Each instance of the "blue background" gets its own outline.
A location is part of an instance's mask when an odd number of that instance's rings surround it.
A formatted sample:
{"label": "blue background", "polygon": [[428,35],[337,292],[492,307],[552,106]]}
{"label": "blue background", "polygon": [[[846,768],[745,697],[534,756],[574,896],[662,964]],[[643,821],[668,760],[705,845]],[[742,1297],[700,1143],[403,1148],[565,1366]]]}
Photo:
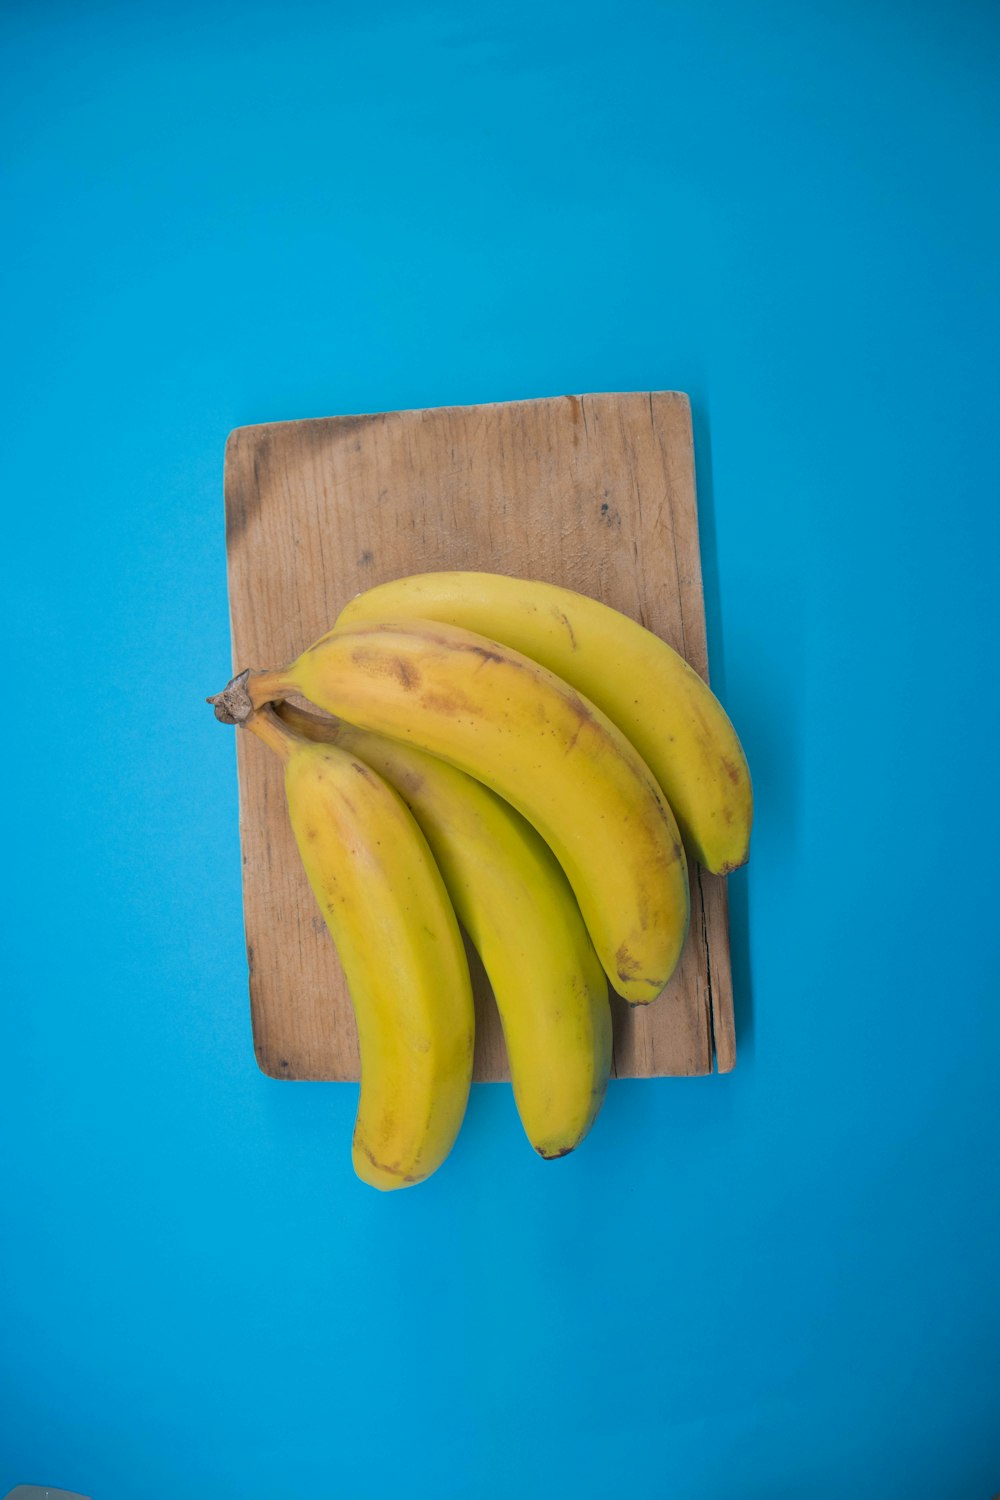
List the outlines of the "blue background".
{"label": "blue background", "polygon": [[[24,1481],[73,1487],[102,1500],[467,1497],[985,1500],[1000,1488],[1000,1192],[997,1131],[997,661],[998,11],[985,3],[511,3],[477,12],[462,4],[33,4],[4,7],[4,425],[8,874],[2,1062],[4,1334],[0,1491]],[[530,1154],[505,1087],[477,1087],[453,1158],[425,1187],[383,1197],[355,1182],[348,1161],[356,1088],[274,1083],[254,1067],[246,996],[233,742],[202,702],[229,674],[221,461],[230,428],[264,420],[649,387],[689,391],[695,414],[710,645],[716,683],[746,742],[759,800],[753,863],[732,879],[740,1055],[731,1077],[616,1084],[586,1146],[554,1166]]]}

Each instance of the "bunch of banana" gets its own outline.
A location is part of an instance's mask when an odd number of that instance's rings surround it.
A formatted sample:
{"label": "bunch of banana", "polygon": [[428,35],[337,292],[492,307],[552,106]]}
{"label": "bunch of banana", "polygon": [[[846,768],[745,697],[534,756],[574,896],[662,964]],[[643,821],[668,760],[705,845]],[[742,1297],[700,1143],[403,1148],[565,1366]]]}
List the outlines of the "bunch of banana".
{"label": "bunch of banana", "polygon": [[607,983],[566,878],[546,845],[515,809],[482,784],[439,759],[406,745],[282,702],[276,711],[289,729],[311,741],[336,744],[382,776],[403,799],[428,842],[459,920],[479,955],[491,985],[504,1034],[515,1101],[528,1140],[540,1155],[549,1159],[567,1154],[585,1137],[603,1101],[611,1066],[611,1019]]}
{"label": "bunch of banana", "polygon": [[[285,758],[290,815],[310,880],[340,950],[362,1041],[362,1086],[353,1160],[360,1175],[382,1187],[420,1180],[444,1159],[461,1121],[471,1064],[468,975],[456,961],[455,928],[431,923],[440,960],[433,1027],[425,1010],[428,952],[404,941],[445,892],[484,962],[501,1014],[518,1110],[530,1142],[544,1156],[563,1155],[582,1140],[601,1104],[611,1063],[607,981],[632,1005],[647,1004],[663,992],[680,958],[690,917],[686,849],[711,872],[727,873],[747,859],[753,798],[745,757],[729,720],[703,680],[662,640],[605,605],[557,586],[480,573],[439,573],[387,583],[353,599],[330,631],[284,669],[241,673],[214,701],[219,718],[248,726]],[[346,797],[362,766],[382,801]],[[409,820],[407,839],[385,837],[389,806]],[[361,918],[353,883],[363,879],[375,908]],[[334,719],[302,713],[285,700],[301,696]],[[389,947],[394,957],[388,986],[384,972]],[[435,1110],[426,1091],[442,1088]]]}

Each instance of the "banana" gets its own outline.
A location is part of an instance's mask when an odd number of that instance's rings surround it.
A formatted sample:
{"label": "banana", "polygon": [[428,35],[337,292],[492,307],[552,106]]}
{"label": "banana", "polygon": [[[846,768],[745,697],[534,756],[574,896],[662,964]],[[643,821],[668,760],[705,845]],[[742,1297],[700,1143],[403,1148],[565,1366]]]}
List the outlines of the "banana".
{"label": "banana", "polygon": [[311,885],[342,962],[357,1023],[362,1079],[351,1156],[360,1179],[385,1191],[425,1180],[446,1159],[461,1126],[470,1090],[474,1035],[473,1003],[467,958],[454,912],[428,845],[399,796],[361,760],[336,745],[311,743],[294,736],[268,708],[247,719],[246,726],[282,758],[290,822]]}
{"label": "banana", "polygon": [[622,733],[591,703],[545,668],[517,652],[461,628],[417,619],[399,624],[366,622],[328,635],[283,669],[241,673],[218,698],[217,711],[238,721],[266,703],[299,694],[338,718],[427,750],[492,787],[524,815],[555,853],[574,891],[596,951],[614,988],[632,1004],[650,1003],[662,992],[680,957],[690,917],[685,855],[675,820],[646,765]]}
{"label": "banana", "polygon": [[692,854],[709,872],[726,875],[748,859],[753,807],[751,780],[745,756],[728,716],[707,685],[673,648],[636,622],[596,600],[556,585],[479,572],[427,573],[383,584],[355,597],[342,612],[334,627],[337,633],[369,621],[424,618],[470,629],[541,662],[597,705],[634,744],[659,783]]}
{"label": "banana", "polygon": [[515,1103],[528,1140],[539,1155],[549,1159],[570,1153],[587,1134],[603,1102],[611,1065],[611,1019],[606,976],[596,956],[568,881],[547,846],[515,809],[482,784],[432,755],[338,721],[321,718],[285,702],[276,705],[276,713],[297,735],[334,744],[374,769],[401,795],[427,839],[457,914],[481,959],[493,989],[505,1037]]}

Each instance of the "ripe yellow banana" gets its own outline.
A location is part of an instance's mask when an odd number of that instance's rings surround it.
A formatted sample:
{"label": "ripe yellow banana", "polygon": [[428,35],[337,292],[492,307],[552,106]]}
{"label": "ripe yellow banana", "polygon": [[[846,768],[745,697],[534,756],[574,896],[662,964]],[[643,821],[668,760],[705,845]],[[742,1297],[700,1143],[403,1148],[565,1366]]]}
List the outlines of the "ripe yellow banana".
{"label": "ripe yellow banana", "polygon": [[599,958],[615,989],[630,1003],[649,1003],[662,992],[680,957],[690,916],[685,856],[675,820],[649,770],[631,744],[600,710],[544,667],[517,652],[451,625],[414,620],[399,625],[364,623],[329,634],[282,670],[240,674],[219,697],[217,709],[238,721],[262,704],[299,694],[339,718],[428,750],[487,784],[519,810],[549,844],[570,881]]}
{"label": "ripe yellow banana", "polygon": [[745,755],[731,723],[709,687],[672,647],[631,619],[593,599],[555,585],[486,573],[457,571],[419,575],[383,584],[355,597],[337,618],[336,632],[370,621],[422,618],[468,628],[525,654],[552,670],[598,706],[634,744],[661,786],[693,855],[711,872],[725,875],[748,859],[753,807],[751,782]]}
{"label": "ripe yellow banana", "polygon": [[541,1157],[559,1157],[574,1149],[590,1129],[604,1099],[611,1063],[611,1020],[606,977],[591,943],[570,886],[550,850],[520,814],[488,788],[440,759],[398,742],[282,703],[275,707],[280,718],[299,735],[337,745],[378,772],[402,796],[427,839],[457,913],[481,959],[493,989],[505,1037],[515,1101],[527,1137]]}
{"label": "ripe yellow banana", "polygon": [[342,962],[357,1023],[361,1065],[361,1086],[352,1153],[355,1171],[362,1180],[385,1191],[427,1179],[447,1157],[462,1123],[470,1088],[474,1037],[474,1013],[467,959],[454,911],[427,843],[400,797],[360,759],[335,745],[311,743],[294,736],[268,708],[246,720],[247,726],[283,759],[290,820],[308,878]]}

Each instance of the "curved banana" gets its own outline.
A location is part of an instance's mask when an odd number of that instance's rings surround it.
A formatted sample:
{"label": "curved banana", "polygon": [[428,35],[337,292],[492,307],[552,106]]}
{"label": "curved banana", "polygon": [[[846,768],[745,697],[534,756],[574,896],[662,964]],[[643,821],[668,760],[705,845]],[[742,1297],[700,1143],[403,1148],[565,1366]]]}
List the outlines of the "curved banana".
{"label": "curved banana", "polygon": [[215,710],[238,721],[265,703],[299,694],[339,718],[425,749],[485,782],[520,811],[548,843],[570,881],[598,955],[615,989],[632,1004],[650,1003],[662,992],[680,957],[690,917],[685,855],[673,815],[644,762],[622,733],[597,708],[544,667],[513,650],[451,625],[414,620],[399,625],[365,623],[329,634],[282,670],[243,673],[219,696]]}
{"label": "curved banana", "polygon": [[487,573],[455,571],[418,575],[383,584],[357,596],[343,609],[334,629],[340,631],[368,621],[425,618],[467,628],[522,652],[555,672],[598,706],[636,746],[664,792],[692,854],[712,873],[727,874],[747,861],[753,811],[752,787],[746,758],[731,722],[709,687],[672,647],[628,617],[589,597],[555,585]]}
{"label": "curved banana", "polygon": [[504,1033],[516,1106],[530,1144],[544,1158],[561,1157],[574,1149],[588,1132],[603,1102],[611,1065],[612,1033],[606,977],[594,951],[569,884],[551,852],[534,830],[507,802],[463,772],[411,746],[280,703],[275,712],[296,734],[337,745],[377,771],[403,798],[428,841],[456,911],[480,957],[494,993]]}
{"label": "curved banana", "polygon": [[245,725],[283,759],[289,817],[305,870],[344,967],[357,1024],[361,1064],[360,1098],[353,1140],[353,1166],[360,1179],[383,1190],[419,1183],[441,1166],[457,1137],[470,1091],[475,1019],[468,964],[456,917],[427,843],[399,796],[361,760],[335,745],[310,743],[291,734],[268,708],[248,719]]}

